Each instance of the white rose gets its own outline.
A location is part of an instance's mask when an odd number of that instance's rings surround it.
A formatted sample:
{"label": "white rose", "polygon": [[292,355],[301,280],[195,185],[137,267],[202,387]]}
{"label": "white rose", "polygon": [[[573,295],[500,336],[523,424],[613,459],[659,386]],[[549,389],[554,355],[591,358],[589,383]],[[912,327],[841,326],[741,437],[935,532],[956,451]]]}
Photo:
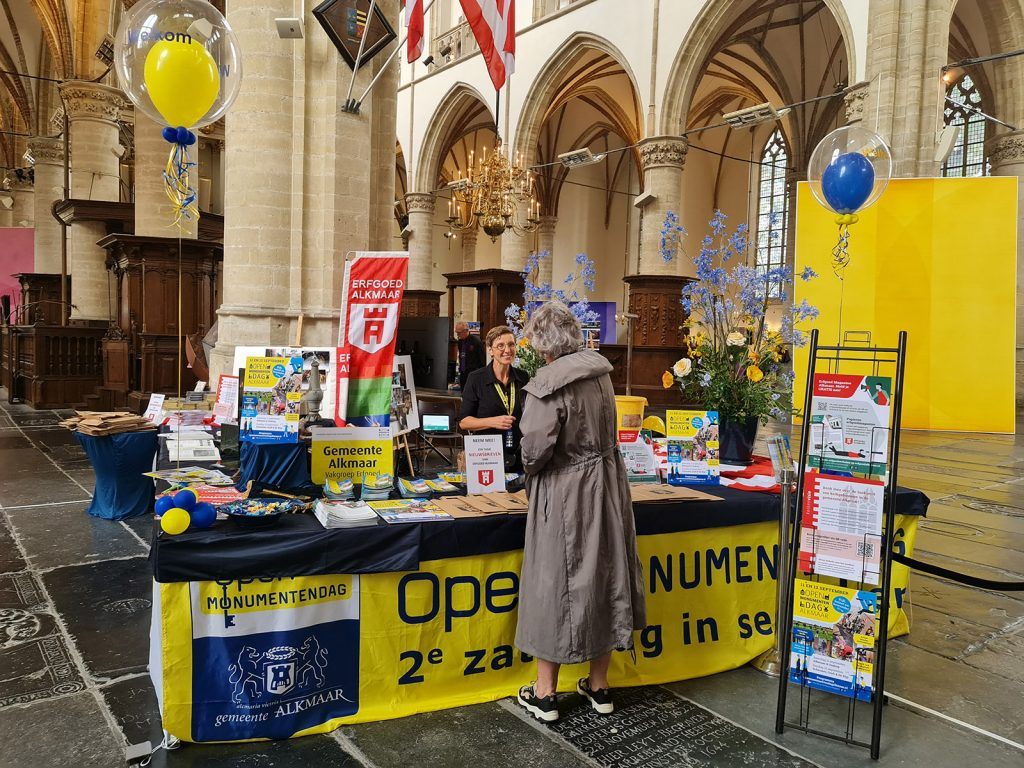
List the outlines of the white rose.
{"label": "white rose", "polygon": [[726,340],[726,344],[729,346],[741,347],[747,345],[747,339],[745,334],[738,331],[734,331],[729,334]]}
{"label": "white rose", "polygon": [[692,371],[692,361],[688,358],[682,358],[673,365],[673,373],[676,377],[681,378],[686,377]]}

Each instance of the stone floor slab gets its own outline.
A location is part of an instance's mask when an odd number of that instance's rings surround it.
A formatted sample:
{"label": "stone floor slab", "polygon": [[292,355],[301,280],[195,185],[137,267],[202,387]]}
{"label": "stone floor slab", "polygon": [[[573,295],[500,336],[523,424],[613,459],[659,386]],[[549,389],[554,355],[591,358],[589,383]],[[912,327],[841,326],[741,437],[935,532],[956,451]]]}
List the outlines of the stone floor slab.
{"label": "stone floor slab", "polygon": [[[68,564],[102,560],[107,558],[146,554],[145,550],[136,539],[115,521],[92,517],[85,512],[88,501],[77,504],[64,504],[48,507],[11,508],[7,513],[14,532],[20,539],[32,567],[39,569],[46,569]],[[82,489],[78,489],[78,500],[82,498]]]}
{"label": "stone floor slab", "polygon": [[124,560],[114,560],[55,569],[43,575],[44,583],[91,675],[97,678],[108,678],[146,670],[148,658],[152,584],[148,561],[143,557]]}
{"label": "stone floor slab", "polygon": [[98,703],[91,693],[82,693],[62,699],[37,703],[26,707],[10,707],[0,711],[0,765],[4,768],[28,768],[73,765],[77,768],[113,768],[124,765],[124,749],[113,736]]}
{"label": "stone floor slab", "polygon": [[2,513],[0,513],[0,573],[8,573],[25,570],[27,565],[12,535],[9,527]]}
{"label": "stone floor slab", "polygon": [[0,503],[4,508],[34,504],[69,501],[82,498],[82,487],[53,467],[52,472],[46,470],[44,474],[33,472],[4,477],[0,484]]}

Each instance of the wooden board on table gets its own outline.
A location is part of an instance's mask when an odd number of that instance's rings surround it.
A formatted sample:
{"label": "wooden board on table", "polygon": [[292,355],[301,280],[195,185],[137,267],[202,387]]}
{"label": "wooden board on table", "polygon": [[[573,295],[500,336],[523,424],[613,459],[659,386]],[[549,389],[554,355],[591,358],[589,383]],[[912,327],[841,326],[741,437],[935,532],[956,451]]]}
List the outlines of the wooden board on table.
{"label": "wooden board on table", "polygon": [[633,502],[648,502],[646,503],[689,501],[723,501],[720,497],[687,487],[662,484],[643,483],[629,485]]}
{"label": "wooden board on table", "polygon": [[466,497],[458,496],[449,496],[432,499],[432,503],[445,512],[455,518],[485,517],[487,514],[476,507],[466,502]]}
{"label": "wooden board on table", "polygon": [[509,510],[492,497],[496,495],[492,493],[472,495],[462,497],[465,501],[485,514],[508,514]]}
{"label": "wooden board on table", "polygon": [[511,514],[519,514],[526,513],[528,508],[528,500],[524,491],[520,491],[515,493],[501,492],[488,493],[483,495],[488,501],[492,501],[503,508],[507,512]]}

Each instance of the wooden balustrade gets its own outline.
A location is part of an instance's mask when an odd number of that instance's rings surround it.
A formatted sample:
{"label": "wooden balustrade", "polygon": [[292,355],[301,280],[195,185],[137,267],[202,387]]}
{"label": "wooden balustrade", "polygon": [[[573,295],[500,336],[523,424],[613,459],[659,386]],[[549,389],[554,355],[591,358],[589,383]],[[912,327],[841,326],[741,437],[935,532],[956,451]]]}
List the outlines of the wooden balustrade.
{"label": "wooden balustrade", "polygon": [[10,326],[4,329],[3,358],[3,378],[11,399],[26,401],[35,408],[60,408],[83,404],[87,397],[102,383],[102,366],[101,345],[105,329],[99,328],[33,325],[29,326]]}

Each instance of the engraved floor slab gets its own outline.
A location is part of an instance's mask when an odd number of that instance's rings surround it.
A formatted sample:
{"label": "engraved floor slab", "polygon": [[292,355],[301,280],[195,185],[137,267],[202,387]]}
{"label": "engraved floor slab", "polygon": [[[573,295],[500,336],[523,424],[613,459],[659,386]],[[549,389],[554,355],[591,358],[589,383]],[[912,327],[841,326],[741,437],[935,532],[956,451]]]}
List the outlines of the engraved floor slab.
{"label": "engraved floor slab", "polygon": [[549,727],[598,765],[610,768],[649,768],[682,766],[723,768],[733,766],[773,766],[799,768],[811,768],[814,764],[792,754],[690,702],[680,698],[661,687],[619,689],[615,692],[616,712],[611,715],[600,715],[575,694],[560,698],[561,719]]}
{"label": "engraved floor slab", "polygon": [[0,711],[0,765],[4,768],[41,768],[53,766],[73,766],[77,768],[113,768],[124,765],[123,749],[114,736],[98,703],[90,693],[84,692],[57,700],[40,702],[29,707],[10,707]]}
{"label": "engraved floor slab", "polygon": [[0,513],[0,573],[8,573],[25,570],[26,566],[25,561],[20,552],[4,517]]}

